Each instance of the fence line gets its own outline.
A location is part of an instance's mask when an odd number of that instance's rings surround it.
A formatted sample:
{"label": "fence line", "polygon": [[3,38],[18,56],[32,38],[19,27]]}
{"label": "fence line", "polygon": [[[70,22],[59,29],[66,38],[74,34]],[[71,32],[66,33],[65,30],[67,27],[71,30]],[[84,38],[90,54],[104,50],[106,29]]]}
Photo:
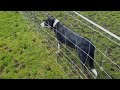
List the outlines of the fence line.
{"label": "fence line", "polygon": [[106,29],[97,24],[89,19],[85,17],[79,13],[75,11],[72,12],[75,13],[77,15],[81,17],[92,24],[105,32],[115,38],[119,40],[120,42],[120,37],[119,37]]}
{"label": "fence line", "polygon": [[[74,44],[74,43],[61,33],[52,27],[50,27],[59,33],[66,38],[78,48],[84,52],[86,54],[93,60],[95,61],[95,62],[98,66],[99,67],[100,67],[100,68],[108,77],[112,79],[110,75],[102,68],[101,69],[100,65],[90,56],[83,50],[81,48]],[[86,64],[83,64],[80,60],[79,58],[78,60],[89,70],[85,65]],[[66,25],[65,27],[67,28]],[[89,40],[89,42],[90,42],[90,41]],[[94,78],[95,78],[95,77],[94,76]]]}
{"label": "fence line", "polygon": [[[120,68],[120,66],[116,63],[113,61],[107,56],[99,49],[92,43],[87,39],[81,36],[83,38],[90,42],[96,49],[97,50],[105,57],[115,65],[119,68]],[[77,34],[72,31],[74,34],[79,35]],[[65,27],[67,28],[66,25]],[[78,19],[77,18],[77,20],[78,20]],[[68,28],[68,30],[69,30],[69,29]]]}
{"label": "fence line", "polygon": [[[81,50],[87,55],[94,61],[95,61],[95,62],[98,66],[108,77],[112,79],[110,75],[102,68],[100,66],[96,61],[97,60],[95,60],[90,56],[83,50],[81,48],[74,44],[74,43],[61,33],[52,27],[50,25],[51,28],[59,33],[64,37],[68,39],[66,40],[68,40],[72,43],[78,48]],[[86,67],[80,60],[79,61]],[[90,41],[86,39],[88,41],[93,45]],[[77,35],[77,34],[73,32],[73,33]],[[65,26],[64,26],[64,27],[68,28]],[[83,36],[82,38],[84,38]],[[44,13],[44,12],[43,11],[43,13]],[[45,15],[46,15],[46,14],[45,13]],[[46,22],[46,24],[47,24],[47,23]]]}
{"label": "fence line", "polygon": [[[69,80],[71,78],[65,73],[63,69],[54,58],[53,59],[56,63],[58,66],[62,71]],[[23,12],[19,11],[21,15],[22,14],[23,16]],[[48,51],[49,51],[45,46],[44,46],[47,50]],[[26,19],[25,17],[24,19]]]}
{"label": "fence line", "polygon": [[[80,68],[76,65],[82,74],[87,78],[86,76]],[[54,38],[55,38],[56,42],[57,41],[55,37],[47,32],[48,34]],[[64,53],[67,57],[68,58],[69,58],[69,59],[73,64],[75,62],[72,62],[72,60]],[[65,44],[64,46],[61,42],[62,47],[63,46],[68,50],[65,46]],[[36,11],[33,12],[36,16],[36,13],[34,13]],[[46,37],[52,42],[47,36]],[[42,27],[42,29],[43,29],[43,28]]]}
{"label": "fence line", "polygon": [[[79,60],[73,53],[72,54]],[[91,73],[88,68],[87,70]],[[41,28],[40,25],[39,28]],[[94,76],[93,73],[92,75]],[[35,21],[35,23],[36,23],[36,22]],[[68,49],[67,48],[67,50],[68,50]],[[69,49],[69,51],[70,51],[70,50]],[[80,60],[80,62],[81,62],[81,61]],[[86,66],[86,68],[87,68],[87,67]]]}
{"label": "fence line", "polygon": [[106,36],[100,32],[96,30],[90,26],[81,21],[66,11],[63,11],[66,13],[70,16],[74,18],[74,19],[78,21],[92,30],[100,34],[106,38],[120,46],[120,44],[110,38]]}
{"label": "fence line", "polygon": [[[120,68],[120,66],[116,63],[113,61],[107,56],[99,49],[92,43],[87,39],[81,36],[79,36],[83,38],[93,45],[96,49],[97,50],[105,57],[115,65],[119,68]],[[75,35],[79,35],[77,34],[76,33],[72,31]],[[63,26],[67,28],[67,27],[63,25]],[[70,31],[69,28],[68,30]],[[45,13],[44,11],[43,13]],[[47,15],[46,13],[45,15]]]}
{"label": "fence line", "polygon": [[[106,75],[108,75],[110,79],[111,78],[107,73],[108,73],[103,70],[106,73]],[[99,67],[99,64],[93,59]],[[60,32],[57,32],[60,33]],[[67,37],[65,36],[68,39]],[[92,59],[91,57],[89,56]],[[79,49],[81,49],[79,48]],[[38,22],[37,22],[38,23]],[[39,25],[39,24],[38,25]],[[53,27],[52,27],[53,28]],[[57,31],[57,30],[56,31]],[[71,41],[70,41],[71,42]],[[74,44],[74,43],[73,43]],[[77,46],[78,47],[78,46]]]}
{"label": "fence line", "polygon": [[[76,69],[75,69],[74,65],[73,67],[75,70],[76,71],[77,71],[77,72],[80,76],[82,78],[83,80],[83,78]],[[47,39],[48,39],[52,42],[48,37],[44,35],[40,34],[43,36],[41,37],[47,37]],[[50,47],[55,48],[53,46],[49,44]],[[63,61],[69,69],[70,71],[70,69],[64,61]],[[72,72],[71,70],[72,74],[75,74]],[[71,64],[70,61],[69,63]],[[77,78],[75,75],[74,76]],[[32,22],[34,22],[33,20]],[[38,27],[38,29],[39,29],[39,28]],[[67,59],[66,58],[66,60],[67,60]],[[86,76],[86,78],[87,78],[87,77]]]}
{"label": "fence line", "polygon": [[[99,49],[94,45],[95,48],[103,55],[115,65],[119,68],[120,68],[120,66],[116,63],[113,61],[108,57]],[[74,17],[68,13],[71,17],[75,18],[76,20],[81,22],[80,20]],[[92,42],[91,44],[93,45]],[[92,27],[91,29],[93,29]],[[84,22],[82,22],[82,23],[83,23]],[[85,26],[85,23],[84,24]],[[87,25],[87,24],[86,23],[86,25]],[[90,26],[89,25],[89,27],[90,27]],[[95,29],[94,28],[94,30],[95,30]]]}

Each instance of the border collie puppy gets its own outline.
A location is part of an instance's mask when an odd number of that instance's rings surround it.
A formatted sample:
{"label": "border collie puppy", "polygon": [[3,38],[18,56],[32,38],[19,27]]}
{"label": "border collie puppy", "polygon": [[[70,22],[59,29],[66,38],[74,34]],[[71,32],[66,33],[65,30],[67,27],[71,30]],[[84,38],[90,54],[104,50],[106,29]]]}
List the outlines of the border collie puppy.
{"label": "border collie puppy", "polygon": [[[61,23],[60,24],[59,20],[52,18],[54,17],[48,16],[48,19],[46,20],[42,23],[41,24],[42,29],[44,27],[46,27],[52,29],[55,33],[56,37],[58,41],[58,49],[57,53],[61,52],[60,51],[61,42],[62,43],[63,43],[67,45],[72,48],[76,49],[81,61],[82,61],[83,64],[87,66],[86,64],[88,63],[91,70],[95,77],[97,77],[97,72],[94,66],[94,60],[93,62],[94,57],[94,54],[95,48],[91,43],[91,42],[84,38],[76,34],[72,31],[66,27]],[[92,57],[93,59],[89,58]]]}

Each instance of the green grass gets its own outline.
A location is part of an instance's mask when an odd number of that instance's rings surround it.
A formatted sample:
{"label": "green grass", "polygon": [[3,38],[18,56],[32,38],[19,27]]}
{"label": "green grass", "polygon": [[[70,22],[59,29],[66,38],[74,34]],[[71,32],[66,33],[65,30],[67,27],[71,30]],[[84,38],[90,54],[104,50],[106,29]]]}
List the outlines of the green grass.
{"label": "green grass", "polygon": [[46,41],[46,40],[42,38],[39,34],[31,30],[31,29],[28,24],[25,21],[20,15],[19,13],[13,12],[0,12],[0,51],[0,78],[22,78],[20,79],[27,78],[66,78],[65,74],[64,74],[53,59],[54,58],[55,58],[53,54],[54,52],[53,48],[49,51],[47,51],[46,44],[43,43]]}
{"label": "green grass", "polygon": [[[34,79],[41,78],[50,79],[54,79],[59,78],[57,79],[75,78],[74,74],[78,77],[76,78],[81,78],[78,73],[78,72],[75,71],[70,63],[70,59],[71,60],[82,69],[80,62],[76,59],[78,58],[77,54],[75,50],[68,47],[65,49],[63,45],[61,50],[65,53],[61,53],[60,55],[56,55],[55,52],[57,49],[57,42],[54,37],[54,32],[48,29],[40,29],[39,32],[36,32],[37,28],[36,29],[32,23],[31,24],[25,21],[18,12],[5,12],[1,11],[0,14],[0,67],[0,78],[8,78],[6,79],[13,78],[18,78],[23,79],[27,78]],[[107,39],[103,37],[99,34],[90,29],[76,21],[72,18],[63,12],[61,11],[54,11],[48,13],[53,16],[56,17],[65,25],[70,28],[75,32],[79,34],[92,40],[93,44],[108,56],[108,57],[119,65],[120,65],[120,57],[119,53],[120,49],[119,46],[118,46]],[[119,36],[120,34],[119,30],[120,16],[120,12],[116,11],[112,12],[108,11],[104,12],[100,11],[99,12],[93,11],[84,11],[86,12],[81,12],[83,15],[89,18],[104,27],[108,29],[112,32]],[[96,50],[95,53],[95,60],[100,64],[105,60],[103,67],[108,74],[113,78],[120,78],[120,69],[113,64],[106,58],[100,53]],[[98,78],[100,78],[98,79],[108,78],[103,71],[100,71]],[[46,16],[42,13],[40,11],[38,18],[41,20],[46,19]],[[95,64],[97,71],[99,71],[99,67]],[[73,54],[70,53],[67,49],[71,50]],[[79,72],[83,77],[84,78],[85,78],[83,74]],[[73,55],[74,53],[76,56],[75,58]],[[64,74],[67,73],[68,77]],[[47,38],[45,37],[49,37],[49,39]],[[105,34],[104,32],[101,33]],[[61,69],[62,67],[63,71]]]}

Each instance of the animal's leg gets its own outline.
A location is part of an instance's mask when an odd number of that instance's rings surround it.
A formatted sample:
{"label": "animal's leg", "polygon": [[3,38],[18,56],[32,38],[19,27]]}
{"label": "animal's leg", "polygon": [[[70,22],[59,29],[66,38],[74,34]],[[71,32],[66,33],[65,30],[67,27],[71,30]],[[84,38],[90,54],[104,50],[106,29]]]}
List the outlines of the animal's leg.
{"label": "animal's leg", "polygon": [[56,54],[59,54],[60,53],[60,49],[61,45],[59,41],[58,44],[58,51],[57,49]]}
{"label": "animal's leg", "polygon": [[82,63],[82,66],[85,71],[88,71],[86,69],[88,68],[87,63],[87,55],[86,54],[82,52],[80,55]]}
{"label": "animal's leg", "polygon": [[86,69],[87,65],[86,67],[87,63],[86,64],[87,61],[86,60],[87,56],[84,52],[79,49],[77,49],[78,54],[80,59],[81,59],[82,63],[82,66],[85,71]]}
{"label": "animal's leg", "polygon": [[88,62],[87,64],[88,60],[86,53],[85,53],[79,49],[77,49],[78,54],[81,61],[82,61],[81,65],[82,63],[83,72],[83,74],[84,72],[88,79],[89,77],[90,79],[90,76],[88,72]]}
{"label": "animal's leg", "polygon": [[89,65],[92,72],[95,76],[96,79],[98,75],[96,70],[94,66],[94,59],[93,61],[94,57],[94,53],[90,53],[90,55],[92,58],[89,57]]}

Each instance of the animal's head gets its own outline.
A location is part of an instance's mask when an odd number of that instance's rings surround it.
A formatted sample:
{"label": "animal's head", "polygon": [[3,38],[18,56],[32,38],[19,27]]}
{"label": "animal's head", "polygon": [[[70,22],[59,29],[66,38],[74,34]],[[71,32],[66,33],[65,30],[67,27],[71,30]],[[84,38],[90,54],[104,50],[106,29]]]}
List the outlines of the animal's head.
{"label": "animal's head", "polygon": [[52,18],[54,17],[48,16],[49,17],[45,20],[43,20],[45,21],[41,23],[41,27],[44,28],[45,27],[53,29],[53,28],[59,21],[59,20]]}

